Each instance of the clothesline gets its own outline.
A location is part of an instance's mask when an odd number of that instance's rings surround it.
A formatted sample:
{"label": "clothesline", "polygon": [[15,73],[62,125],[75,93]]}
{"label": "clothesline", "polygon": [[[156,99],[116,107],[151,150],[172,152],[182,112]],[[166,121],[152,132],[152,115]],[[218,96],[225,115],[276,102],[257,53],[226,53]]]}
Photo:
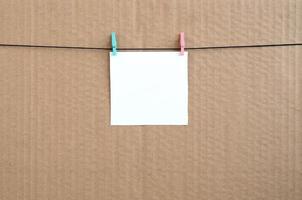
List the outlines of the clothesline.
{"label": "clothesline", "polygon": [[[298,46],[302,46],[302,43],[281,43],[277,44],[265,44],[245,45],[238,45],[218,46],[212,46],[192,47],[186,47],[185,50],[199,50],[220,49],[226,49],[247,48],[256,48],[277,47]],[[101,50],[108,51],[112,50],[112,48],[106,47],[95,47],[75,46],[68,46],[48,45],[41,45],[21,44],[16,44],[0,43],[0,47],[7,47],[28,48],[43,48],[64,49],[72,49],[93,50]],[[162,48],[117,48],[117,50],[134,51],[158,51],[179,50],[179,48],[171,48],[166,47]]]}

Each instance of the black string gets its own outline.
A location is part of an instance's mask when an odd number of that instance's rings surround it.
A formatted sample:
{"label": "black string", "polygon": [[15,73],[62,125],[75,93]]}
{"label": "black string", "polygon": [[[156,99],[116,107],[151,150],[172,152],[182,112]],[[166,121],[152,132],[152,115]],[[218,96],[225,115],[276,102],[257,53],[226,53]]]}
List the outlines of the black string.
{"label": "black string", "polygon": [[[186,50],[198,50],[219,49],[224,49],[245,48],[254,48],[275,47],[296,46],[302,46],[302,43],[282,43],[280,44],[266,44],[246,45],[240,45],[220,46],[214,46],[194,47],[188,47],[184,49]],[[19,44],[10,44],[0,43],[0,46],[5,47],[11,47],[32,48],[45,48],[66,49],[71,49],[92,50],[103,50],[110,51],[111,49],[112,48],[104,47],[95,47],[75,46],[66,46],[46,45],[39,45]],[[180,48],[117,48],[117,50],[124,50],[128,51],[137,50],[143,50],[150,51],[155,50],[153,51],[160,50],[164,50],[162,51],[169,50],[180,50]]]}

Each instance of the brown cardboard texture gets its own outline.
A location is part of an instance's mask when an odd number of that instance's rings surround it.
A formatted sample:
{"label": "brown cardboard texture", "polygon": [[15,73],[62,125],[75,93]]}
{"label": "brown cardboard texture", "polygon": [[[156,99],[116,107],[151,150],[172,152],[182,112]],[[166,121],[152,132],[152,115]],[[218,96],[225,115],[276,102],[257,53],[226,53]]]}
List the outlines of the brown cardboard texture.
{"label": "brown cardboard texture", "polygon": [[[109,74],[108,51],[90,50],[0,47],[0,200],[44,200],[48,199],[65,200],[110,200],[147,200],[256,199],[276,199],[297,200],[302,198],[302,98],[301,94],[302,74],[302,46],[284,47],[200,50],[189,51],[189,126],[146,126],[110,127]],[[38,1],[0,0],[0,43],[102,47],[110,47],[110,33],[114,30],[117,34],[119,47],[178,47],[179,32],[186,32],[186,47],[234,45],[291,43],[302,43],[302,0],[214,0],[172,0],[168,1],[152,0],[107,1],[103,0],[50,0]]]}

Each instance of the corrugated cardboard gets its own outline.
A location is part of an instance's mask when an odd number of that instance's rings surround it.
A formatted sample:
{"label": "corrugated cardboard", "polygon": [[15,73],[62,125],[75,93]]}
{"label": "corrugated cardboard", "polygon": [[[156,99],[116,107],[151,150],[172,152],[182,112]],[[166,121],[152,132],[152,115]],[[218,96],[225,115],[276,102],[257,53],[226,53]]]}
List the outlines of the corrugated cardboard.
{"label": "corrugated cardboard", "polygon": [[[0,47],[0,200],[42,200],[46,199],[65,200],[110,200],[147,200],[254,199],[276,199],[297,200],[302,198],[302,98],[301,94],[302,78],[302,46],[266,48],[199,50],[189,52],[189,126],[150,126],[110,127],[109,122],[109,59],[107,51],[85,50]],[[152,0],[107,1],[103,0],[46,0],[40,1],[0,0],[0,43],[102,47],[110,47],[110,31],[117,31],[119,47],[178,47],[178,33],[183,30],[186,34],[186,47],[302,42],[302,0],[296,0],[172,0],[168,1]]]}

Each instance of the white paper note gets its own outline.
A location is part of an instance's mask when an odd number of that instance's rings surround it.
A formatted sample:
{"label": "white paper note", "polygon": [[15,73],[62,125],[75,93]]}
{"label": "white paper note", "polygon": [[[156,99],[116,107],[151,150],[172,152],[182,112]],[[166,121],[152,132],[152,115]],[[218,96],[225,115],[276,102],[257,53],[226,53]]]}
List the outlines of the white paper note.
{"label": "white paper note", "polygon": [[188,125],[188,52],[181,56],[179,52],[118,52],[114,57],[110,52],[110,76],[111,98],[111,125]]}

